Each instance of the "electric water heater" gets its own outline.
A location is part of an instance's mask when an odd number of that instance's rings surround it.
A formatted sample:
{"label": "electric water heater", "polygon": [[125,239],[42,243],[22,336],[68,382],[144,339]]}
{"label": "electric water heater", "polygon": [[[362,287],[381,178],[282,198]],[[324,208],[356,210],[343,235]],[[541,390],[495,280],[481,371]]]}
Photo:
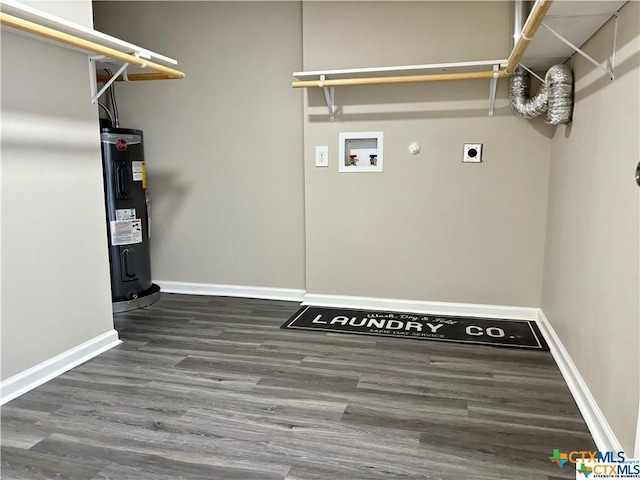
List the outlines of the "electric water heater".
{"label": "electric water heater", "polygon": [[114,312],[121,312],[150,305],[159,299],[159,287],[152,283],[150,260],[150,203],[147,191],[147,181],[143,143],[143,132],[139,130],[116,128],[101,128],[101,138],[110,265],[113,308]]}

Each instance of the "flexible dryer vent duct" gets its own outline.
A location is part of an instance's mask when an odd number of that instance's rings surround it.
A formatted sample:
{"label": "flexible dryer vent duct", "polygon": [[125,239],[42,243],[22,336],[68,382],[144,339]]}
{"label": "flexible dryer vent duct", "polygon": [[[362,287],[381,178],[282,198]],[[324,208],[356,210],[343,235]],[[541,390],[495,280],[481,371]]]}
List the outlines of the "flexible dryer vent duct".
{"label": "flexible dryer vent duct", "polygon": [[513,111],[518,115],[526,119],[535,118],[548,110],[548,86],[546,82],[542,84],[538,94],[532,98],[529,97],[529,75],[520,69],[516,69],[511,77],[510,90],[510,98]]}
{"label": "flexible dryer vent duct", "polygon": [[528,94],[528,75],[518,68],[511,77],[510,96],[512,108],[517,115],[528,119],[536,117],[547,111],[546,123],[553,124],[565,124],[571,121],[573,105],[573,78],[570,68],[562,64],[551,66],[548,71],[537,95],[529,99]]}
{"label": "flexible dryer vent duct", "polygon": [[[512,108],[517,115],[528,119],[536,117],[547,111],[546,123],[553,124],[565,124],[571,121],[573,105],[573,77],[570,69],[565,65],[559,64],[551,67],[548,71],[537,95],[530,99],[528,94],[529,82],[528,74],[517,68],[510,80],[510,96]],[[524,0],[514,0],[514,27],[512,47],[516,45],[517,41],[521,35],[529,13],[531,9],[531,3]]]}

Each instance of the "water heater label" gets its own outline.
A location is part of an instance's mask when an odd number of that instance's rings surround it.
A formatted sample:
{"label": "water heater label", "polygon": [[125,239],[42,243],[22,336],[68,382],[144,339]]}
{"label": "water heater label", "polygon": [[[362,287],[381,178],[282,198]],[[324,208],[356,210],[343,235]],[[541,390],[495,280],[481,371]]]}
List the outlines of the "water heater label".
{"label": "water heater label", "polygon": [[101,133],[101,139],[102,143],[117,145],[119,141],[122,145],[122,141],[124,141],[126,145],[130,145],[139,144],[143,141],[140,135],[125,134],[117,133]]}
{"label": "water heater label", "polygon": [[141,181],[143,189],[147,189],[146,174],[146,167],[144,161],[132,161],[132,169],[133,181]]}
{"label": "water heater label", "polygon": [[115,214],[116,212],[116,220],[120,221],[125,220],[135,220],[136,218],[136,212],[135,208],[131,208],[133,209],[116,209]]}
{"label": "water heater label", "polygon": [[134,244],[138,243],[142,243],[142,227],[140,219],[134,219],[132,220],[121,220],[111,221],[110,224],[111,242],[113,246]]}
{"label": "water heater label", "polygon": [[140,161],[133,161],[132,163],[133,181],[142,181],[143,179],[143,168],[144,162]]}

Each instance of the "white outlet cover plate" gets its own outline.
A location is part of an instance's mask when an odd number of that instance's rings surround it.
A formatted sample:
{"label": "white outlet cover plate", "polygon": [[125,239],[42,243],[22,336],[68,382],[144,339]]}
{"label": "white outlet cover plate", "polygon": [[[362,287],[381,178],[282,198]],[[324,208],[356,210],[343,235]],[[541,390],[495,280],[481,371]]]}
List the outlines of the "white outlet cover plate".
{"label": "white outlet cover plate", "polygon": [[464,144],[463,157],[462,162],[467,163],[482,163],[482,150],[483,144]]}
{"label": "white outlet cover plate", "polygon": [[329,153],[329,146],[315,146],[315,167],[328,167],[329,165],[328,157]]}

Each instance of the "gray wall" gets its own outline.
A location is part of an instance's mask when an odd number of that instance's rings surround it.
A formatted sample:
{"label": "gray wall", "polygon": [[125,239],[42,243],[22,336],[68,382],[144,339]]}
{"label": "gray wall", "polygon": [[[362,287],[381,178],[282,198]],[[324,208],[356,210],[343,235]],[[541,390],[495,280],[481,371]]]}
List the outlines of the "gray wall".
{"label": "gray wall", "polygon": [[39,10],[65,19],[93,29],[92,2],[87,0],[66,0],[56,1],[52,0],[38,1],[21,1],[20,3]]}
{"label": "gray wall", "polygon": [[[501,83],[495,118],[486,117],[488,82],[344,88],[336,92],[342,109],[335,123],[329,123],[320,90],[292,90],[290,73],[296,70],[500,58],[508,52],[511,5],[501,2],[473,2],[461,9],[454,2],[377,2],[374,10],[364,2],[97,2],[94,6],[96,28],[178,58],[188,77],[183,81],[117,85],[122,125],[144,129],[153,207],[152,267],[155,279],[204,283],[304,288],[311,293],[320,293],[531,306],[540,304],[548,167],[551,130],[541,122],[530,123],[514,118],[507,107],[506,81]],[[336,156],[338,131],[384,130],[385,134],[385,173],[356,176],[337,174]],[[484,142],[486,162],[482,165],[460,165],[463,142]],[[330,145],[330,169],[313,168],[314,145]],[[415,158],[405,151],[411,141],[421,142],[424,152]],[[299,121],[305,98],[304,123]],[[445,37],[453,42],[430,41]],[[462,33],[448,36],[450,28]]]}
{"label": "gray wall", "polygon": [[[11,33],[3,28],[1,35],[2,71],[1,83],[2,143],[1,227],[2,235],[1,377],[4,381],[12,376],[113,329],[99,136],[96,109],[89,101],[87,56]],[[77,3],[78,11],[90,10],[90,2]]]}
{"label": "gray wall", "polygon": [[[556,128],[515,117],[508,108],[507,81],[500,81],[495,117],[486,117],[488,81],[480,81],[337,88],[336,97],[340,110],[334,123],[329,122],[321,90],[296,91],[289,87],[292,71],[501,58],[510,50],[511,5],[505,2],[435,2],[346,2],[99,2],[95,6],[97,28],[178,58],[187,75],[186,80],[117,85],[123,125],[144,129],[154,208],[153,265],[155,278],[193,282],[303,288],[315,293],[543,307],[626,449],[630,449],[638,406],[638,385],[624,381],[638,377],[638,196],[630,178],[637,160],[638,98],[637,1],[627,5],[621,19],[618,79],[611,84],[580,59],[576,59],[577,102],[575,121],[571,126]],[[339,131],[375,131],[385,132],[385,171],[381,174],[338,174],[336,161]],[[461,165],[462,143],[483,142],[485,164]],[[588,49],[604,60],[611,39],[610,25],[590,42]],[[314,146],[330,146],[330,168],[314,168]],[[414,158],[406,147],[416,140],[423,152]],[[636,98],[624,98],[624,91],[635,91]]]}
{"label": "gray wall", "polygon": [[291,72],[301,68],[301,5],[295,2],[99,2],[94,4],[96,29],[128,40],[177,59],[187,78],[178,81],[144,82],[117,85],[117,96],[122,126],[142,129],[145,134],[145,153],[149,175],[149,190],[152,200],[152,274],[155,279],[213,284],[297,288],[304,288],[304,244],[302,138],[302,92],[290,88]]}
{"label": "gray wall", "polygon": [[[633,176],[640,154],[638,133],[640,129],[639,116],[639,2],[632,1],[621,10],[619,22],[616,79],[611,83],[607,75],[580,57],[575,56],[576,103],[572,125],[557,128],[552,144],[548,219],[542,307],[582,375],[611,426],[627,452],[632,453],[638,412],[640,368],[639,195]],[[611,55],[612,21],[584,46],[588,54],[603,63]]]}
{"label": "gray wall", "polygon": [[[513,116],[508,105],[507,81],[500,81],[495,117],[487,117],[489,81],[476,81],[335,88],[336,102],[340,109],[333,123],[329,121],[321,90],[307,89],[304,115],[307,290],[312,293],[414,299],[418,300],[534,306],[540,305],[551,129],[540,121],[528,122]],[[500,59],[510,51],[511,7],[510,2],[424,2],[375,2],[375,8],[368,2],[303,2],[304,70]],[[384,173],[337,173],[338,132],[384,131]],[[484,143],[484,164],[462,165],[463,143]],[[314,168],[314,146],[330,146],[330,168]],[[415,140],[423,149],[417,157],[409,154],[406,147]]]}

